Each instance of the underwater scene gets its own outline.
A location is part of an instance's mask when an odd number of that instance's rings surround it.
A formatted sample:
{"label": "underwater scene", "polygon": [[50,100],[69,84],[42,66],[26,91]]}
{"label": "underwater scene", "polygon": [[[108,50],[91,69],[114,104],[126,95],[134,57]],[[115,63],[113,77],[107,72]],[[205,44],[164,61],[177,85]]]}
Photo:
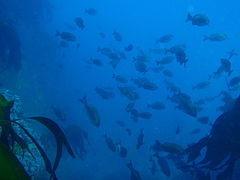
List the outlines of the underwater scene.
{"label": "underwater scene", "polygon": [[240,180],[240,49],[239,45],[240,35],[239,2],[235,0],[231,1],[164,0],[67,0],[0,0],[0,180],[137,180]]}

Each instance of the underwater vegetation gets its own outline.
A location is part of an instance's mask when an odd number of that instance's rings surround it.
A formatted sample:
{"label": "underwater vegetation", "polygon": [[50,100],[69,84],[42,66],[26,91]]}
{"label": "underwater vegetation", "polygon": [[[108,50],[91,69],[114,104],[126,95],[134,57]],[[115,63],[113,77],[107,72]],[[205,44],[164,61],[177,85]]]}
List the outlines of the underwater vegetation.
{"label": "underwater vegetation", "polygon": [[[27,151],[29,153],[33,156],[26,139],[22,137],[14,130],[13,125],[15,125],[19,127],[32,142],[36,147],[42,158],[44,162],[46,171],[50,174],[50,179],[57,179],[55,172],[58,166],[61,159],[63,147],[65,147],[72,158],[75,158],[75,156],[70,145],[65,137],[64,133],[56,123],[50,119],[43,117],[30,117],[18,119],[10,119],[11,108],[13,107],[14,101],[9,101],[0,93],[0,124],[1,128],[0,143],[0,179],[7,179],[11,180],[20,179],[24,180],[31,179],[21,163],[17,158],[13,151],[16,143],[23,151]],[[43,125],[54,135],[57,147],[56,150],[56,156],[53,164],[52,164],[43,148],[25,127],[18,121],[23,120],[28,120],[36,121]]]}

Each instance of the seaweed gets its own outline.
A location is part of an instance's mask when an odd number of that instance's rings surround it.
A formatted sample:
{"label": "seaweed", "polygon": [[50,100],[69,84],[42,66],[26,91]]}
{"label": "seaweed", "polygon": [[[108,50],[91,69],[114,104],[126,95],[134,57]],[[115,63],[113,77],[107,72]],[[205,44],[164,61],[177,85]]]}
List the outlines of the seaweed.
{"label": "seaweed", "polygon": [[[65,147],[72,158],[75,158],[75,156],[70,145],[67,140],[66,136],[60,127],[52,120],[48,118],[36,116],[37,117],[30,117],[11,120],[10,117],[10,110],[13,106],[14,101],[7,101],[0,93],[0,125],[1,129],[0,142],[0,153],[1,151],[0,158],[5,156],[11,158],[13,163],[9,165],[13,167],[9,169],[9,174],[13,168],[13,170],[17,169],[18,170],[12,174],[19,174],[25,177],[21,179],[30,179],[22,165],[17,159],[13,151],[14,143],[17,142],[21,149],[26,150],[33,156],[30,150],[26,141],[21,137],[17,133],[12,126],[13,123],[18,126],[30,139],[36,147],[44,161],[46,171],[50,174],[50,179],[56,180],[57,178],[55,173],[61,159],[63,146]],[[33,120],[38,122],[46,127],[54,136],[57,144],[56,155],[53,165],[52,164],[43,148],[41,146],[37,141],[25,127],[19,122],[21,120]],[[0,163],[1,169],[3,165],[2,159],[0,159]],[[6,173],[2,173],[0,169],[0,177],[2,177],[1,175]],[[16,176],[11,179],[14,180],[19,176]]]}

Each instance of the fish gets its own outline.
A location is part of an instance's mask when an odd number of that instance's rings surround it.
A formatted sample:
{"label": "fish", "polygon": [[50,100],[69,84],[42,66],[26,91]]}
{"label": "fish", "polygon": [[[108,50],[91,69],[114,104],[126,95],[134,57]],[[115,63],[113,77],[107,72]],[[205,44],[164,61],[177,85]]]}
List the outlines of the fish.
{"label": "fish", "polygon": [[191,15],[189,12],[185,21],[187,22],[191,21],[192,25],[199,26],[205,26],[209,25],[210,20],[209,19],[205,14],[199,14]]}
{"label": "fish", "polygon": [[180,65],[184,65],[185,68],[186,64],[188,61],[185,51],[186,47],[185,45],[174,45],[176,46],[172,46],[171,48],[165,50],[166,53],[170,53],[175,55],[176,60]]}
{"label": "fish", "polygon": [[176,93],[171,97],[168,97],[168,99],[172,102],[176,104],[176,107],[175,108],[180,110],[189,115],[193,117],[197,117],[199,110],[200,110],[197,105],[192,102],[191,98],[188,94],[180,92]]}
{"label": "fish", "polygon": [[112,138],[108,137],[105,133],[104,138],[105,138],[105,142],[107,146],[112,152],[116,152],[116,148],[117,150],[116,146],[113,141]]}
{"label": "fish", "polygon": [[52,109],[56,117],[63,122],[66,122],[66,118],[65,114],[62,110],[57,107],[53,105],[51,105],[51,109]]}
{"label": "fish", "polygon": [[113,78],[118,82],[123,84],[128,83],[128,79],[126,77],[119,75],[113,74],[112,77]]}
{"label": "fish", "polygon": [[223,41],[227,39],[228,37],[226,34],[222,33],[214,33],[216,34],[212,34],[208,36],[204,36],[204,37],[203,41],[210,40],[208,41],[216,42]]}
{"label": "fish", "polygon": [[152,114],[148,112],[139,112],[137,116],[138,118],[147,119],[151,119],[152,118]]}
{"label": "fish", "polygon": [[79,28],[82,30],[85,28],[84,20],[80,17],[76,17],[74,20],[75,23],[78,27]]}
{"label": "fish", "polygon": [[158,89],[158,86],[152,82],[148,79],[144,77],[138,77],[140,78],[132,79],[135,84],[140,88],[142,88],[146,90],[154,91]]}
{"label": "fish", "polygon": [[119,42],[123,41],[122,40],[122,37],[120,33],[115,31],[112,33],[112,34],[115,40]]}
{"label": "fish", "polygon": [[90,57],[89,62],[99,67],[103,66],[103,63],[101,59],[95,58],[91,58]]}
{"label": "fish", "polygon": [[175,58],[173,57],[175,56],[166,56],[162,58],[158,61],[156,61],[157,65],[166,65],[172,63]]}
{"label": "fish", "polygon": [[164,76],[171,78],[173,77],[173,73],[169,70],[164,70],[163,73]]}
{"label": "fish", "polygon": [[134,109],[135,103],[128,103],[125,109],[126,112],[130,112]]}
{"label": "fish", "polygon": [[144,62],[136,61],[134,64],[136,71],[143,73],[146,73],[148,70],[147,66]]}
{"label": "fish", "polygon": [[126,157],[128,153],[127,149],[123,146],[121,142],[120,142],[116,144],[116,151],[119,153],[120,157],[125,158]]}
{"label": "fish", "polygon": [[164,157],[160,157],[158,154],[154,154],[154,155],[157,159],[157,160],[162,172],[164,172],[162,173],[168,177],[172,176],[171,175],[171,173],[169,165],[167,161]]}
{"label": "fish", "polygon": [[125,51],[129,51],[128,52],[133,50],[134,46],[131,44],[130,44],[124,47],[124,49]]}
{"label": "fish", "polygon": [[125,165],[129,168],[130,172],[130,180],[142,180],[142,179],[139,173],[133,166],[132,161],[131,161],[127,164]]}
{"label": "fish", "polygon": [[171,34],[167,34],[160,37],[160,38],[156,40],[156,43],[166,43],[170,42],[173,38],[174,36]]}
{"label": "fish", "polygon": [[87,98],[87,96],[84,96],[81,100],[80,98],[80,102],[83,104],[87,114],[92,124],[96,127],[100,127],[101,118],[100,117],[99,113],[96,108],[92,105],[88,103]]}
{"label": "fish", "polygon": [[210,82],[208,81],[202,81],[204,82],[200,82],[193,86],[192,89],[195,90],[195,89],[199,90],[207,88],[210,84]]}
{"label": "fish", "polygon": [[138,99],[140,98],[139,94],[135,91],[134,90],[131,86],[126,86],[124,87],[118,87],[118,88],[120,92],[120,93],[128,99],[133,101]]}
{"label": "fish", "polygon": [[151,150],[152,150],[156,153],[158,154],[160,152],[164,152],[172,154],[179,154],[183,152],[184,150],[181,146],[175,143],[168,142],[162,143],[160,143],[157,139],[154,144],[151,148]]}
{"label": "fish", "polygon": [[157,170],[157,166],[155,160],[151,157],[149,160],[150,164],[151,162],[151,166],[150,170],[152,175],[154,175],[155,174]]}
{"label": "fish", "polygon": [[94,8],[87,8],[89,9],[85,9],[85,13],[89,15],[93,16],[97,15],[97,10]]}
{"label": "fish", "polygon": [[58,36],[63,40],[71,42],[76,41],[76,37],[73,33],[67,32],[61,32],[61,33],[58,31],[56,31],[56,36]]}
{"label": "fish", "polygon": [[239,85],[240,81],[240,76],[235,76],[237,77],[234,77],[227,83],[230,88],[232,88],[238,85]]}
{"label": "fish", "polygon": [[88,138],[88,133],[79,126],[80,125],[74,124],[70,124],[64,128],[64,133],[65,131],[66,136],[69,140],[74,151],[78,157],[82,160],[84,160],[86,158],[87,152],[86,143],[89,143]]}
{"label": "fish", "polygon": [[157,101],[151,104],[148,104],[147,107],[155,110],[161,110],[165,109],[165,105],[161,102],[159,101]]}
{"label": "fish", "polygon": [[137,139],[137,142],[136,149],[140,149],[140,148],[143,144],[144,135],[143,131],[143,127],[140,131],[140,133]]}
{"label": "fish", "polygon": [[106,99],[111,99],[115,97],[115,94],[113,92],[106,90],[103,88],[96,87],[95,90],[95,91],[101,98]]}

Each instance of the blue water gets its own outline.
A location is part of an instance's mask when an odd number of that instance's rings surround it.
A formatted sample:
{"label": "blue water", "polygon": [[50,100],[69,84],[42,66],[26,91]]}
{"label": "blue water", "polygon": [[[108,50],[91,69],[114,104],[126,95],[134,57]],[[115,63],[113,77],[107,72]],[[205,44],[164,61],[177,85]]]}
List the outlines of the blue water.
{"label": "blue water", "polygon": [[[63,180],[71,179],[76,180],[106,180],[114,179],[119,180],[130,179],[130,172],[126,165],[131,160],[143,179],[149,180],[166,179],[195,179],[181,172],[170,162],[172,176],[168,178],[158,169],[155,175],[152,175],[149,169],[151,165],[149,161],[151,154],[149,148],[157,139],[161,142],[175,142],[185,148],[208,134],[212,125],[202,125],[194,118],[179,110],[168,98],[171,94],[166,88],[164,83],[166,79],[180,87],[181,91],[191,96],[193,101],[218,95],[222,91],[228,91],[227,81],[234,77],[239,75],[239,56],[234,56],[231,60],[233,72],[230,77],[225,72],[218,79],[208,79],[214,73],[220,65],[220,58],[228,58],[228,52],[234,49],[239,52],[240,27],[239,12],[239,2],[235,0],[230,2],[221,0],[215,1],[170,0],[166,1],[154,0],[125,0],[119,1],[101,0],[79,1],[75,0],[61,1],[54,0],[50,1],[44,0],[35,4],[28,0],[21,2],[11,0],[7,3],[1,0],[2,7],[7,7],[0,15],[0,19],[4,21],[11,20],[21,40],[22,58],[22,67],[18,75],[12,74],[2,75],[3,87],[12,90],[22,98],[25,115],[40,115],[52,118],[63,128],[71,124],[77,125],[87,132],[89,143],[85,143],[87,151],[84,160],[67,157],[63,158],[57,171],[58,179]],[[174,61],[164,67],[174,73],[172,78],[165,77],[162,73],[155,73],[149,69],[157,64],[154,62],[164,56],[150,52],[155,48],[170,48],[175,45],[185,45],[188,62],[185,67]],[[125,110],[126,106],[130,101],[119,92],[118,86],[133,86],[140,96],[135,102],[136,109],[152,113],[152,119],[140,119],[136,124]],[[203,110],[198,113],[198,117],[208,116],[212,124],[222,112],[215,109],[224,103],[219,97],[203,105]],[[96,51],[100,47],[112,48],[126,53],[126,59],[121,59],[115,70],[109,63],[110,59]],[[101,124],[99,128],[95,127],[91,122],[83,106],[78,100],[87,95],[88,102],[96,108],[101,118]],[[105,143],[104,133],[113,139],[115,143],[121,142],[128,150],[127,158],[122,158],[116,153],[111,152]],[[189,22],[185,22],[188,13],[195,14],[205,14],[210,20],[209,25],[202,27],[194,26]],[[151,91],[136,87],[131,78],[145,77],[157,84],[159,90]],[[133,58],[139,55],[142,50],[148,58],[148,72],[142,73],[136,71]],[[56,36],[56,31],[73,33],[77,38],[77,42],[68,42],[69,46],[65,48],[60,46],[61,38]],[[95,87],[112,87],[115,97],[107,100],[103,99],[96,93]],[[227,39],[220,42],[203,41],[203,36],[221,32],[227,35]],[[63,111],[66,116],[66,122],[60,122],[52,110],[50,105],[55,105]],[[158,111],[147,108],[147,105],[157,100],[163,102],[166,106],[165,110]],[[128,85],[121,84],[111,77],[113,73],[123,75],[129,79]],[[144,131],[144,145],[136,151],[137,138],[142,127]],[[202,90],[192,90],[193,86],[202,81],[210,81],[210,86]],[[166,34],[173,34],[173,39],[167,43],[156,43],[157,39]],[[91,58],[100,58],[103,63],[102,68],[85,62]],[[80,17],[84,20],[85,28],[81,31],[74,22],[75,17]],[[114,31],[119,32],[123,38],[121,42],[116,41],[112,35]],[[97,9],[97,14],[93,16],[84,12],[89,8]],[[131,43],[135,48],[130,52],[124,51],[124,47]],[[239,90],[229,92],[235,99],[239,93]],[[123,128],[116,123],[121,119],[127,126]],[[190,132],[197,128],[201,130],[198,134],[190,135]],[[125,128],[133,130],[131,137],[126,133]],[[98,33],[104,33],[107,37],[101,38]],[[180,133],[175,132],[179,125]]]}

